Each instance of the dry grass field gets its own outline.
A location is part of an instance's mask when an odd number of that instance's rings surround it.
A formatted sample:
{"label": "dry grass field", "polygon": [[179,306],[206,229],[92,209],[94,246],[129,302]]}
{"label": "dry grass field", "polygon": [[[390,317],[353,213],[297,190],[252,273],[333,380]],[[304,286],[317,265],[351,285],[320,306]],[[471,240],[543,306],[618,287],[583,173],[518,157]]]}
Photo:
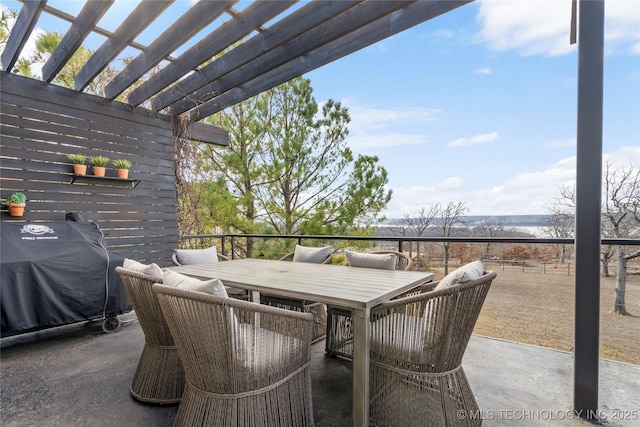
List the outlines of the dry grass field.
{"label": "dry grass field", "polygon": [[[477,334],[568,351],[573,348],[574,292],[574,275],[568,276],[565,267],[564,274],[559,272],[523,271],[521,267],[499,266],[490,265],[497,273],[482,310],[474,331]],[[631,316],[620,316],[613,313],[615,281],[614,277],[601,277],[600,348],[600,357],[640,365],[640,274],[634,274],[627,277],[626,308]],[[432,269],[436,274],[436,280],[443,276],[443,269]]]}

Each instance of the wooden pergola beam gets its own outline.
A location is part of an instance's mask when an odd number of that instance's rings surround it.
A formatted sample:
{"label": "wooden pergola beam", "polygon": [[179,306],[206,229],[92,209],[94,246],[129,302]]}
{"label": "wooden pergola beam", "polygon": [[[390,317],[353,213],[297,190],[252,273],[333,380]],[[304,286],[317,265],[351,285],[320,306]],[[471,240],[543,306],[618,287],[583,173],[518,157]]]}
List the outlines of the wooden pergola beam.
{"label": "wooden pergola beam", "polygon": [[230,89],[208,101],[199,105],[191,112],[193,120],[197,121],[250,97],[256,95],[269,88],[274,87],[304,73],[326,64],[404,30],[470,2],[472,0],[460,0],[458,1],[426,2],[415,2],[391,15],[387,15],[382,18],[334,40],[267,72],[259,74],[251,80]]}
{"label": "wooden pergola beam", "polygon": [[174,0],[143,0],[136,8],[122,23],[109,39],[107,39],[89,59],[75,77],[74,81],[75,85],[75,90],[81,91],[124,49],[132,42],[135,37],[139,34],[161,14]]}
{"label": "wooden pergola beam", "polygon": [[258,28],[266,22],[294,4],[295,0],[287,0],[283,1],[258,1],[253,3],[235,17],[223,24],[217,29],[185,52],[153,76],[131,92],[128,96],[128,104],[138,105],[164,89],[207,60],[212,58],[231,45]]}
{"label": "wooden pergola beam", "polygon": [[226,10],[233,6],[238,0],[221,0],[214,2],[200,1],[179,18],[151,44],[125,67],[105,88],[105,98],[114,99],[148,71],[163,60],[167,52],[171,52],[186,42],[204,27],[219,17]]}
{"label": "wooden pergola beam", "polygon": [[308,53],[348,34],[355,28],[357,32],[364,26],[381,18],[411,3],[398,1],[382,2],[374,0],[369,0],[358,4],[331,19],[311,28],[298,36],[273,49],[219,78],[214,81],[210,81],[207,86],[184,97],[173,105],[174,113],[180,114],[196,107],[201,103],[237,87],[263,75],[267,72],[297,58],[302,58]]}
{"label": "wooden pergola beam", "polygon": [[87,36],[95,27],[102,17],[111,6],[115,0],[91,0],[86,3],[77,17],[73,22],[70,28],[65,34],[53,53],[44,65],[42,69],[42,75],[43,81],[51,82],[73,55],[80,46]]}
{"label": "wooden pergola beam", "polygon": [[154,110],[159,111],[213,81],[268,52],[308,30],[309,26],[316,26],[342,12],[358,3],[358,0],[344,0],[336,2],[311,2],[244,42],[195,73],[183,79],[151,99],[151,103]]}
{"label": "wooden pergola beam", "polygon": [[4,71],[10,72],[17,61],[23,48],[32,32],[37,22],[42,11],[46,5],[46,0],[42,1],[34,0],[26,0],[18,16],[1,56],[2,64]]}

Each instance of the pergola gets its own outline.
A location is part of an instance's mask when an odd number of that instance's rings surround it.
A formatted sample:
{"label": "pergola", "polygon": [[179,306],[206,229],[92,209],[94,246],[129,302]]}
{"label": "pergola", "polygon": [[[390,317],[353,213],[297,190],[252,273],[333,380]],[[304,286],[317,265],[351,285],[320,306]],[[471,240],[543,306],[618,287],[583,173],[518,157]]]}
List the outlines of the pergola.
{"label": "pergola", "polygon": [[[37,194],[48,192],[62,194],[56,202],[79,200],[80,194],[69,194],[68,175],[61,160],[50,166],[53,153],[40,149],[46,138],[47,147],[55,143],[57,157],[83,145],[78,141],[83,137],[94,150],[116,142],[119,148],[110,149],[133,155],[142,148],[150,153],[171,150],[171,127],[162,125],[185,113],[195,122],[300,75],[465,4],[468,0],[422,1],[315,1],[298,4],[294,1],[253,1],[241,10],[234,9],[237,1],[217,0],[196,2],[147,46],[136,43],[135,38],[157,19],[174,1],[143,0],[113,33],[96,26],[109,8],[118,6],[113,0],[87,1],[77,17],[48,6],[46,1],[25,0],[1,57],[2,61],[2,191],[13,190],[20,183]],[[584,414],[598,409],[600,208],[601,204],[604,7],[604,1],[580,0],[578,9],[578,68],[577,165],[574,409]],[[11,73],[42,13],[50,14],[71,23],[58,47],[44,65],[41,82],[29,82]],[[170,197],[170,153],[156,162],[145,160],[143,152],[139,174],[152,182],[144,196],[149,198],[167,190],[166,198],[153,205],[173,206],[173,211],[153,212],[156,217],[175,218],[175,197]],[[107,38],[74,77],[75,87],[70,90],[51,83],[92,31]],[[141,52],[109,81],[100,97],[85,93],[86,89],[121,52],[130,46]],[[191,133],[194,139],[221,144],[229,143],[225,130],[194,126]],[[158,245],[156,252],[138,252],[147,259],[162,255],[178,240],[168,227],[163,238],[148,241]],[[24,172],[35,156],[40,165],[38,180]],[[128,141],[148,141],[152,139],[162,145],[127,149]],[[218,20],[221,24],[197,41],[196,36],[204,28]],[[149,211],[143,209],[129,219],[131,223],[149,218]],[[101,135],[109,132],[106,127],[124,129],[106,139]],[[44,220],[50,218],[44,210],[29,219]],[[106,197],[132,198],[130,193],[119,195],[112,191]],[[189,46],[179,57],[171,57],[172,53],[184,46]],[[93,134],[81,129],[106,126]],[[139,231],[151,240],[149,229]],[[121,239],[124,245],[129,237],[123,235]],[[70,129],[61,133],[62,125]],[[43,108],[45,100],[52,105]]]}

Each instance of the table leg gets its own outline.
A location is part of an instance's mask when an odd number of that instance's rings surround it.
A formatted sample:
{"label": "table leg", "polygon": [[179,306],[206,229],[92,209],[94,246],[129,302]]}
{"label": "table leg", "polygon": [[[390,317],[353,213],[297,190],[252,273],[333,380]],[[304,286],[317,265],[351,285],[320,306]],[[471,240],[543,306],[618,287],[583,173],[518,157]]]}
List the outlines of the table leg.
{"label": "table leg", "polygon": [[354,333],[353,340],[353,426],[368,426],[369,418],[369,365],[370,333],[370,311],[367,307],[366,309],[352,309],[353,331]]}

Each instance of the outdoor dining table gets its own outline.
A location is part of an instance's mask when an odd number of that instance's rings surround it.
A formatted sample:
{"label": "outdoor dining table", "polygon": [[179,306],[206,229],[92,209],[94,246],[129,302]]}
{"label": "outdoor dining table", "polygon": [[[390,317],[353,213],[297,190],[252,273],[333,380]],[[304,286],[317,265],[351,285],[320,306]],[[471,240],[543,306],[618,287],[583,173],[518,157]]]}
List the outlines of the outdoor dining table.
{"label": "outdoor dining table", "polygon": [[352,309],[353,334],[353,426],[367,426],[369,417],[369,385],[370,309],[381,302],[388,300],[423,283],[433,280],[434,274],[426,272],[399,271],[297,262],[289,262],[259,259],[241,259],[232,261],[207,264],[170,267],[170,270],[193,277],[204,279],[216,278],[222,280],[225,285],[245,289],[255,292],[313,301]]}

